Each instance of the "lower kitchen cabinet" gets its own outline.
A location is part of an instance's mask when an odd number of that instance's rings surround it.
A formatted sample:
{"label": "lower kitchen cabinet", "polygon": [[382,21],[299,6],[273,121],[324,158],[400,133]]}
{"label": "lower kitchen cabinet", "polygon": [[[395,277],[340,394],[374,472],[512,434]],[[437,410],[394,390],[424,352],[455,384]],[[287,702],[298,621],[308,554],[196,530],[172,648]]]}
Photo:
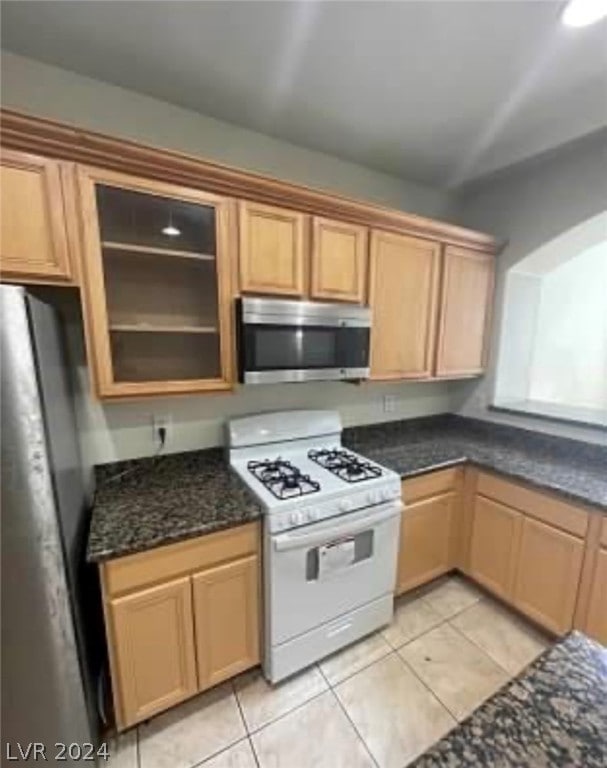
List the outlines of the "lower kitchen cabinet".
{"label": "lower kitchen cabinet", "polygon": [[584,542],[577,537],[553,527],[529,518],[523,519],[520,549],[516,571],[516,579],[513,600],[515,606],[538,623],[557,634],[563,634],[571,629],[584,553]]}
{"label": "lower kitchen cabinet", "polygon": [[516,565],[517,544],[520,536],[521,514],[514,510],[496,501],[477,495],[474,500],[470,551],[469,572],[472,577],[495,594],[505,599],[511,598]]}
{"label": "lower kitchen cabinet", "polygon": [[526,484],[511,482],[496,474],[481,472],[470,466],[464,469],[437,470],[402,482],[404,509],[402,513],[396,587],[397,596],[454,569],[460,570],[501,599],[553,634],[562,636],[575,627],[607,645],[607,518],[550,494],[536,490]]}
{"label": "lower kitchen cabinet", "polygon": [[594,575],[591,588],[589,605],[585,630],[589,635],[605,645],[607,645],[607,548],[603,548],[598,551],[595,567]]}
{"label": "lower kitchen cabinet", "polygon": [[113,648],[120,691],[122,716],[126,724],[137,722],[165,709],[194,694],[197,689],[196,665],[190,579],[184,577],[113,600],[109,611],[112,628]]}
{"label": "lower kitchen cabinet", "polygon": [[428,582],[454,568],[454,551],[459,499],[458,492],[460,477],[460,470],[452,469],[433,473],[403,482],[403,496],[405,503],[401,519],[399,557],[397,568],[397,580],[396,595]]}
{"label": "lower kitchen cabinet", "polygon": [[259,663],[259,599],[260,585],[259,526],[254,522],[228,530],[115,559],[101,565],[105,619],[117,730],[123,730]]}
{"label": "lower kitchen cabinet", "polygon": [[552,633],[561,635],[572,630],[582,575],[582,568],[588,544],[589,516],[586,510],[520,484],[487,473],[477,472],[474,481],[473,507],[468,560],[465,569],[468,574],[486,588]]}
{"label": "lower kitchen cabinet", "polygon": [[193,598],[199,684],[201,688],[209,687],[259,663],[259,638],[258,561],[256,555],[245,558],[198,573],[193,576]]}
{"label": "lower kitchen cabinet", "polygon": [[401,525],[401,544],[397,575],[397,586],[396,593],[399,594],[442,575],[452,568],[452,530],[456,500],[456,496],[453,492],[437,496],[406,507],[402,514]]}

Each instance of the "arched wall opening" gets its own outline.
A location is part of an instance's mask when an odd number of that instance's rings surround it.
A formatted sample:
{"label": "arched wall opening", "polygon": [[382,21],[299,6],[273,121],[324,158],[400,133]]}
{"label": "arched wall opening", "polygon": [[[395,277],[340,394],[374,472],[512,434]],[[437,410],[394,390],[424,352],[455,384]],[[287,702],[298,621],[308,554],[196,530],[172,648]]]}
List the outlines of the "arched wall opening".
{"label": "arched wall opening", "polygon": [[603,212],[574,227],[539,247],[512,266],[506,275],[503,312],[493,405],[534,414],[572,419],[607,426],[607,212]]}

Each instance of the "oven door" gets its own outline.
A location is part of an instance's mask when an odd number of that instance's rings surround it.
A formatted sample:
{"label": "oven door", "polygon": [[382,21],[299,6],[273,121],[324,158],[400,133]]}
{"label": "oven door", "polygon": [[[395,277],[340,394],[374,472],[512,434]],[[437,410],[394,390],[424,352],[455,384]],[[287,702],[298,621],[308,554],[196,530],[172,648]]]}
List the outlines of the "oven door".
{"label": "oven door", "polygon": [[394,591],[401,507],[400,501],[378,505],[283,533],[266,537],[266,593],[268,601],[268,628],[271,645],[277,645],[365,604]]}
{"label": "oven door", "polygon": [[243,299],[239,321],[239,347],[240,379],[245,383],[268,383],[319,380],[365,379],[369,374],[370,321],[368,308],[358,307],[345,308],[333,305],[261,299]]}

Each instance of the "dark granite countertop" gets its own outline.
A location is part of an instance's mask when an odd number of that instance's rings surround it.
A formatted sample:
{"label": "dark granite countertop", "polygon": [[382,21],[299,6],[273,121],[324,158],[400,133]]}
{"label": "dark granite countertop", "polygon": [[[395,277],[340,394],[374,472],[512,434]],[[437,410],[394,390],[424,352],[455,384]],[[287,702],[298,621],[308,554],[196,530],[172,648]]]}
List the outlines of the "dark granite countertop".
{"label": "dark granite countertop", "polygon": [[190,537],[204,534],[256,520],[261,514],[260,508],[246,487],[230,469],[224,458],[223,449],[210,449],[198,451],[122,462],[96,467],[96,492],[90,527],[87,555],[88,561],[98,561],[144,550]]}
{"label": "dark granite countertop", "polygon": [[[96,467],[97,490],[91,522],[87,556],[90,561],[109,559],[244,523],[259,518],[261,511],[254,498],[228,466],[222,449],[204,450],[117,463]],[[344,444],[406,477],[468,461],[477,465],[561,494],[573,500],[589,504],[607,511],[607,448],[582,442],[548,436],[533,432],[447,414],[437,416],[348,429],[343,434]]]}
{"label": "dark granite countertop", "polygon": [[491,766],[495,768],[546,768],[550,766],[600,768],[607,766],[607,649],[579,633],[575,632],[547,651],[516,679],[496,694],[416,761],[411,768],[461,768],[465,766]]}
{"label": "dark granite countertop", "polygon": [[539,488],[557,492],[575,501],[592,505],[607,511],[607,447],[483,421],[447,414],[438,416],[346,429],[343,434],[343,444],[395,471],[405,478],[443,467],[469,462],[512,478],[527,482]]}

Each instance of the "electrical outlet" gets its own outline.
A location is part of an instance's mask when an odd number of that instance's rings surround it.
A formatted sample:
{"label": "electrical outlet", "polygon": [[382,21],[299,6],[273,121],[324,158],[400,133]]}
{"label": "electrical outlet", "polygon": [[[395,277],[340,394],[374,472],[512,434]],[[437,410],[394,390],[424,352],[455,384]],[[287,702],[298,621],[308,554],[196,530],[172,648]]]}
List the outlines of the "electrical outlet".
{"label": "electrical outlet", "polygon": [[383,408],[384,412],[389,413],[393,413],[396,409],[396,405],[397,399],[395,395],[384,395],[383,400]]}
{"label": "electrical outlet", "polygon": [[154,443],[158,445],[161,443],[160,430],[164,428],[164,442],[166,443],[168,439],[171,422],[171,417],[168,415],[163,415],[151,414],[151,420],[153,431],[153,435]]}

